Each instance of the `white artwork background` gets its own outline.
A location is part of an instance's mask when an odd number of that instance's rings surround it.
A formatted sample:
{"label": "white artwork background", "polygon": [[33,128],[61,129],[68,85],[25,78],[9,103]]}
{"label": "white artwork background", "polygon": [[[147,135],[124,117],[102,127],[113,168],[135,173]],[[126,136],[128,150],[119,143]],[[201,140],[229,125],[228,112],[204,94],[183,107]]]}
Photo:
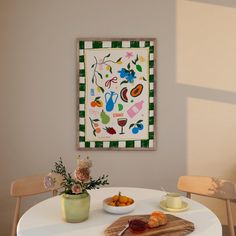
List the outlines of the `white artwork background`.
{"label": "white artwork background", "polygon": [[[86,84],[85,117],[85,141],[112,141],[135,140],[143,140],[148,139],[149,109],[149,83],[148,79],[149,71],[149,48],[103,48],[101,49],[85,49],[85,79]],[[121,72],[122,68],[128,69],[129,66],[129,69],[134,71],[136,77],[130,82],[125,78],[121,78]],[[131,107],[141,101],[143,101],[141,111],[136,106],[133,110],[137,112],[134,117],[130,117],[127,112]],[[141,84],[143,87],[141,94],[136,97],[130,95],[131,90]],[[118,125],[118,118],[123,118],[127,119],[127,122],[123,128],[123,134],[121,134],[121,126]],[[105,114],[106,118],[109,117],[109,122],[105,124],[102,124],[101,113]],[[107,111],[106,108],[109,99],[110,101],[109,105],[113,103],[113,107],[112,111]],[[121,92],[126,86],[127,90],[125,94],[127,99],[122,99]],[[96,97],[99,104],[99,106],[94,106]],[[137,70],[136,65],[139,65],[142,69]],[[137,123],[139,120],[138,127],[140,128],[137,133]],[[137,58],[138,60],[135,65],[134,63]]]}

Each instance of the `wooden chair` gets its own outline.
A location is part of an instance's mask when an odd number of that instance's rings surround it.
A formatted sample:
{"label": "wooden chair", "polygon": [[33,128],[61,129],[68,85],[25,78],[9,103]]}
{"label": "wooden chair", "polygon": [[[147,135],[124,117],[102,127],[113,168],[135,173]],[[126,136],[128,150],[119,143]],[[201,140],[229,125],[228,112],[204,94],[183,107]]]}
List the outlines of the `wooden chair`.
{"label": "wooden chair", "polygon": [[187,198],[191,198],[191,193],[204,196],[211,197],[224,200],[226,203],[227,214],[230,236],[235,236],[234,226],[233,222],[231,204],[230,202],[236,199],[236,184],[232,182],[227,180],[210,177],[204,176],[181,176],[178,181],[177,187],[179,190],[187,193]]}
{"label": "wooden chair", "polygon": [[[21,201],[22,197],[24,197],[49,192],[44,186],[44,176],[31,176],[16,180],[11,183],[11,187],[10,194],[12,197],[16,197],[16,205],[14,215],[12,230],[11,236],[15,236],[16,234],[16,229],[19,218],[20,212]],[[57,189],[52,189],[52,194],[53,196],[57,195]]]}

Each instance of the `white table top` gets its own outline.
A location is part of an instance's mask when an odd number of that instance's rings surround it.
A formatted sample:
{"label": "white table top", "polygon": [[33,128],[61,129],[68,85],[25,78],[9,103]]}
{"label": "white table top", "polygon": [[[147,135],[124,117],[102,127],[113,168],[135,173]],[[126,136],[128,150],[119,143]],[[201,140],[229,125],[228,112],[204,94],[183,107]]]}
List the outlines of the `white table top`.
{"label": "white table top", "polygon": [[[128,214],[132,215],[145,214],[150,214],[152,211],[157,210],[163,211],[159,206],[159,202],[164,198],[165,193],[161,191],[149,189],[117,187],[119,188],[104,188],[89,191],[91,198],[90,215],[88,220],[80,223],[67,223],[62,220],[60,210],[60,196],[52,197],[37,204],[27,211],[21,218],[17,227],[17,235],[20,236],[76,236],[80,235],[91,236],[102,236],[105,229],[112,223],[123,215],[115,215],[104,212],[102,206],[103,199],[118,194],[119,190],[124,195],[134,198],[136,202],[136,207],[134,211]],[[189,204],[189,208],[186,212],[173,213],[169,213],[190,221],[195,224],[195,231],[188,235],[195,236],[199,235],[204,236],[222,236],[222,230],[221,225],[215,214],[206,207],[195,201],[184,197],[183,200]]]}

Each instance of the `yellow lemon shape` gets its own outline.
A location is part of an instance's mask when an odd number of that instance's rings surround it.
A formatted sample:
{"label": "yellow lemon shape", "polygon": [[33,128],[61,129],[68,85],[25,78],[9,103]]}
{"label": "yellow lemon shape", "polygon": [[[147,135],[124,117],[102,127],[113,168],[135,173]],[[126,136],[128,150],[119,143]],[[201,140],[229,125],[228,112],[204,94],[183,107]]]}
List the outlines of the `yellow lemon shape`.
{"label": "yellow lemon shape", "polygon": [[139,60],[142,62],[146,61],[144,60],[146,59],[142,56],[139,56]]}

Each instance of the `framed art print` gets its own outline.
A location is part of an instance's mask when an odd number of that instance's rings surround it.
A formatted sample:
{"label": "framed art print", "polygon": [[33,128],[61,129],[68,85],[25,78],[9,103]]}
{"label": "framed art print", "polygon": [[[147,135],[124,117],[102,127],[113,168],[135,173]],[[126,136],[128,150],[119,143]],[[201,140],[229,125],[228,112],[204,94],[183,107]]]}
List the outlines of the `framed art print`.
{"label": "framed art print", "polygon": [[152,38],[143,38],[139,39],[78,39],[77,44],[77,143],[78,149],[101,150],[107,149],[128,150],[155,150],[156,146],[156,112],[155,108],[156,60],[156,40]]}

